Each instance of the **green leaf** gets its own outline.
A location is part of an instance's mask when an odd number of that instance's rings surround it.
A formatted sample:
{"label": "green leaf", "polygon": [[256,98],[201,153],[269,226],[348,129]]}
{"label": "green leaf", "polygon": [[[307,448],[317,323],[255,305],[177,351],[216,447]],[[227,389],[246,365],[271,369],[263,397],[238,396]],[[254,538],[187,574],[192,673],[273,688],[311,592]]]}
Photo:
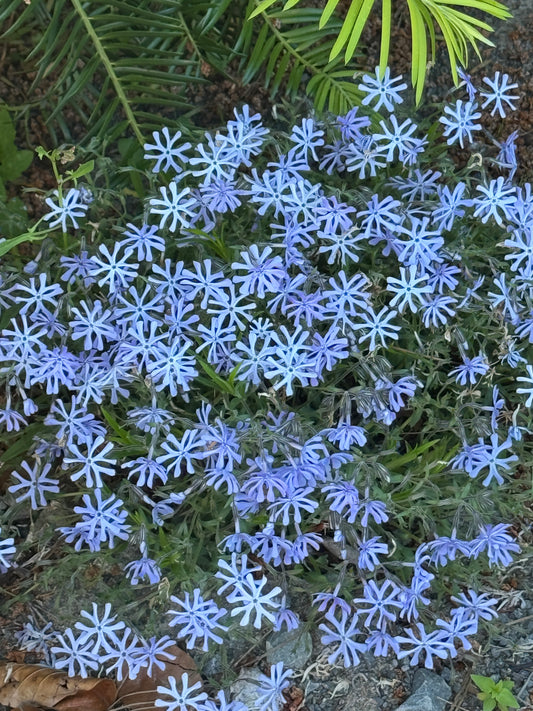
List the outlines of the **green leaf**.
{"label": "green leaf", "polygon": [[248,17],[248,19],[252,19],[263,12],[271,7],[277,0],[262,0],[256,8],[252,12]]}
{"label": "green leaf", "polygon": [[479,675],[471,674],[471,678],[472,680],[480,690],[489,693],[495,688],[495,683],[492,678]]}
{"label": "green leaf", "polygon": [[134,440],[128,432],[128,431],[121,427],[120,425],[113,415],[104,407],[100,405],[100,409],[106,421],[112,430],[116,437],[117,441],[123,444],[129,445],[134,444]]}
{"label": "green leaf", "polygon": [[208,376],[211,382],[211,386],[213,386],[217,389],[228,394],[235,395],[235,389],[231,383],[226,381],[222,378],[213,370],[209,364],[200,358],[198,356],[196,361],[201,367]]}
{"label": "green leaf", "polygon": [[390,45],[391,29],[391,0],[382,0],[382,22],[381,43],[379,64],[380,70],[384,73],[386,68],[388,65],[388,61]]}
{"label": "green leaf", "polygon": [[374,0],[365,0],[355,23],[345,51],[345,63],[347,64],[354,55],[362,33],[371,11],[374,4]]}
{"label": "green leaf", "polygon": [[11,462],[21,457],[21,455],[26,455],[31,449],[34,436],[39,434],[43,434],[43,423],[34,422],[25,427],[22,433],[20,433],[14,443],[3,452],[0,455],[0,466]]}
{"label": "green leaf", "polygon": [[329,59],[332,60],[339,54],[348,41],[350,37],[358,16],[360,8],[364,0],[353,0],[347,13],[341,29],[331,50]]}
{"label": "green leaf", "polygon": [[32,232],[31,230],[27,232],[12,238],[10,238],[0,242],[0,256],[3,256],[15,247],[25,242],[30,242],[41,241],[47,236],[51,234],[50,230]]}
{"label": "green leaf", "polygon": [[90,173],[94,170],[94,159],[80,165],[77,169],[73,170],[67,170],[66,175],[69,180],[78,181],[76,180]]}
{"label": "green leaf", "polygon": [[340,1],[341,0],[328,0],[328,1],[322,13],[319,23],[319,28],[322,29],[327,23]]}
{"label": "green leaf", "polygon": [[501,709],[507,709],[507,707],[514,708],[519,708],[520,705],[509,689],[503,688],[497,697],[498,704]]}
{"label": "green leaf", "polygon": [[386,466],[392,471],[396,471],[411,462],[417,459],[422,453],[438,444],[440,440],[431,440],[418,445],[409,451],[402,455],[394,455],[391,460],[386,459]]}
{"label": "green leaf", "polygon": [[[0,199],[0,234],[7,238],[12,238],[26,231],[28,227],[28,216],[26,208],[21,199],[17,198],[13,198],[5,202]],[[0,181],[0,188],[3,186]]]}

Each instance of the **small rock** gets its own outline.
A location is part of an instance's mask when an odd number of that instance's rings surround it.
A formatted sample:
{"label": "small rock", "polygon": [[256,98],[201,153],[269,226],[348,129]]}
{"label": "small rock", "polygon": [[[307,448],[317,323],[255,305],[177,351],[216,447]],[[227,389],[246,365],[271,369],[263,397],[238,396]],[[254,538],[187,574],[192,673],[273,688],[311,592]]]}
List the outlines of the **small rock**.
{"label": "small rock", "polygon": [[239,701],[245,705],[248,709],[255,709],[256,703],[260,696],[259,687],[259,681],[262,676],[260,669],[256,667],[250,667],[248,668],[242,668],[237,679],[230,685],[230,692],[231,696],[235,701]]}
{"label": "small rock", "polygon": [[447,702],[451,696],[451,688],[442,677],[429,670],[424,669],[420,669],[415,672],[413,683],[413,693],[402,705],[397,708],[397,711],[444,711]]}
{"label": "small rock", "polygon": [[310,633],[305,630],[296,629],[288,631],[283,631],[272,633],[266,643],[266,655],[268,663],[271,665],[282,661],[286,668],[299,669],[303,669],[312,652],[312,639]]}

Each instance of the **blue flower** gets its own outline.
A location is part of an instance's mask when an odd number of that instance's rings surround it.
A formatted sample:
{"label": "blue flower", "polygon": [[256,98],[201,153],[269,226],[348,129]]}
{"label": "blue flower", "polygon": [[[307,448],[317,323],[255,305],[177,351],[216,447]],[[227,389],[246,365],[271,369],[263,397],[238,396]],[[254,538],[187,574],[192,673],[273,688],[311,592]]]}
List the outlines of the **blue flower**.
{"label": "blue flower", "polygon": [[64,527],[57,529],[64,534],[68,543],[76,540],[75,549],[79,550],[84,543],[88,545],[91,551],[99,551],[101,543],[108,542],[110,548],[114,547],[116,537],[122,540],[128,540],[130,526],[124,523],[129,513],[120,508],[124,502],[114,494],[103,500],[101,489],[95,489],[92,494],[96,500],[96,506],[92,503],[90,495],[84,494],[82,498],[85,506],[74,506],[74,512],[82,515],[82,520],[76,523],[74,527]]}
{"label": "blue flower", "polygon": [[33,510],[46,506],[47,502],[45,496],[48,493],[59,493],[59,480],[47,477],[52,468],[52,464],[46,463],[42,467],[38,461],[32,467],[25,461],[21,461],[20,467],[24,470],[25,475],[13,471],[12,476],[19,482],[8,487],[8,491],[14,494],[23,490],[24,493],[19,494],[15,499],[16,503],[29,499]]}
{"label": "blue flower", "polygon": [[290,678],[293,674],[293,669],[284,669],[284,662],[279,662],[271,666],[269,677],[263,674],[258,677],[258,696],[256,704],[259,706],[259,711],[280,711],[280,708],[285,705],[285,699],[282,692],[290,686]]}
{"label": "blue flower", "polygon": [[227,613],[224,608],[219,609],[213,600],[206,600],[201,596],[199,588],[194,588],[192,600],[188,592],[184,592],[184,601],[172,595],[171,600],[180,610],[169,610],[167,614],[174,615],[168,625],[172,627],[176,626],[180,628],[177,634],[178,638],[187,638],[187,649],[192,649],[199,638],[202,642],[202,648],[204,652],[208,650],[208,645],[211,640],[220,645],[223,641],[218,633],[229,629],[219,623],[219,619]]}
{"label": "blue flower", "polygon": [[79,303],[82,310],[76,307],[72,307],[71,312],[74,317],[69,323],[72,330],[71,337],[73,340],[84,339],[83,344],[84,349],[88,351],[94,347],[98,350],[104,350],[104,338],[108,341],[114,341],[118,340],[118,336],[116,327],[113,323],[112,312],[110,309],[103,309],[101,300],[96,300],[91,307],[83,298]]}
{"label": "blue flower", "polygon": [[324,136],[324,130],[316,129],[314,119],[303,119],[300,126],[294,125],[289,139],[294,143],[297,150],[295,156],[307,159],[309,152],[314,160],[318,162],[318,157],[316,153],[316,148],[324,145],[324,141],[322,137]]}
{"label": "blue flower", "polygon": [[87,622],[75,622],[75,628],[81,631],[79,638],[80,644],[85,645],[90,642],[91,653],[96,655],[101,648],[106,648],[115,644],[119,644],[119,638],[116,632],[125,629],[125,623],[121,621],[116,622],[116,615],[111,616],[111,603],[106,603],[102,614],[100,615],[98,611],[98,605],[92,602],[92,613],[82,610],[79,615],[87,620]]}
{"label": "blue flower", "polygon": [[50,198],[45,198],[45,203],[51,208],[51,212],[45,214],[43,218],[49,222],[49,227],[53,228],[61,224],[62,231],[67,233],[67,221],[69,220],[76,229],[80,226],[78,225],[77,218],[84,217],[89,206],[85,201],[81,190],[76,188],[70,188],[66,195],[60,196],[56,189],[53,194],[59,199],[57,204]]}
{"label": "blue flower", "polygon": [[387,150],[386,159],[389,162],[393,162],[396,151],[398,152],[398,160],[403,162],[406,158],[407,152],[414,139],[413,134],[418,128],[416,124],[409,118],[405,119],[400,126],[394,114],[389,117],[389,120],[392,125],[392,131],[384,120],[380,121],[380,125],[383,131],[383,134],[373,134],[376,141],[383,141],[382,147]]}
{"label": "blue flower", "polygon": [[490,91],[480,91],[481,96],[486,97],[482,105],[483,109],[494,103],[491,112],[492,117],[497,111],[502,119],[506,117],[504,105],[505,103],[513,112],[516,108],[512,102],[521,98],[517,95],[512,95],[507,92],[518,87],[518,83],[509,83],[509,75],[505,73],[500,77],[500,72],[496,71],[493,79],[483,77],[483,82],[488,85]]}
{"label": "blue flower", "polygon": [[429,217],[423,217],[420,219],[412,215],[410,217],[411,226],[407,227],[403,225],[398,228],[398,231],[409,236],[406,242],[399,242],[400,251],[398,257],[401,262],[407,266],[419,266],[421,271],[425,270],[431,263],[443,261],[438,251],[444,245],[444,240],[439,231],[433,231],[428,229],[430,221]]}
{"label": "blue flower", "polygon": [[93,256],[92,260],[95,266],[92,272],[93,276],[103,275],[98,281],[99,286],[106,285],[110,294],[114,294],[127,288],[129,283],[136,277],[139,264],[128,262],[128,260],[133,253],[132,248],[126,248],[123,255],[119,259],[119,253],[121,249],[121,243],[115,243],[112,255],[106,245],[99,245],[99,252],[104,256],[100,257]]}
{"label": "blue flower", "polygon": [[333,629],[324,624],[319,624],[319,629],[324,633],[321,638],[322,645],[338,644],[336,648],[328,657],[328,662],[333,665],[338,657],[342,655],[344,667],[357,666],[360,662],[359,653],[364,653],[367,649],[366,643],[356,642],[355,636],[362,634],[358,627],[358,616],[341,608],[341,618],[339,621],[332,610],[328,611],[325,616]]}
{"label": "blue flower", "polygon": [[370,605],[369,609],[359,609],[360,614],[366,614],[366,618],[364,623],[365,627],[370,627],[375,615],[379,616],[374,626],[379,629],[383,627],[387,620],[391,622],[396,621],[397,615],[393,610],[403,607],[399,598],[401,590],[393,581],[387,579],[383,583],[380,588],[373,579],[363,585],[364,593],[362,598],[355,598],[352,602]]}
{"label": "blue flower", "polygon": [[[105,648],[106,654],[101,656],[101,663],[105,665],[105,669],[108,674],[115,670],[117,681],[122,681],[126,676],[130,679],[135,679],[140,669],[143,665],[142,656],[142,649],[140,643],[140,638],[135,634],[131,628],[126,627],[123,631],[121,636],[112,644],[106,643]],[[113,664],[107,665],[108,662]]]}
{"label": "blue flower", "polygon": [[155,130],[152,134],[155,144],[144,143],[145,154],[143,158],[157,161],[151,171],[156,173],[161,172],[167,172],[172,168],[176,173],[180,173],[184,170],[176,161],[177,158],[183,163],[187,163],[188,159],[184,152],[191,148],[191,143],[185,143],[177,147],[174,145],[182,136],[181,132],[177,131],[171,136],[168,128],[164,127],[161,132]]}
{"label": "blue flower", "polygon": [[272,253],[272,247],[265,247],[259,254],[259,249],[256,244],[252,244],[248,250],[241,253],[242,262],[233,262],[230,268],[240,271],[244,270],[247,274],[233,276],[232,280],[234,284],[240,284],[239,292],[245,295],[256,294],[260,299],[264,299],[266,293],[274,293],[278,291],[280,282],[285,278],[286,274],[281,257],[269,257]]}
{"label": "blue flower", "polygon": [[95,487],[99,488],[103,486],[103,482],[101,478],[103,474],[114,476],[116,472],[115,467],[117,460],[108,457],[113,448],[112,442],[106,442],[105,436],[98,436],[94,441],[91,439],[86,442],[87,450],[87,454],[84,454],[77,445],[71,443],[68,448],[63,460],[63,469],[68,469],[73,465],[82,465],[82,469],[77,469],[69,474],[72,481],[77,481],[82,477],[84,477],[86,485],[91,488]]}
{"label": "blue flower", "polygon": [[178,193],[178,184],[174,179],[167,188],[165,185],[160,187],[161,198],[151,198],[149,202],[151,206],[150,214],[161,215],[159,226],[162,229],[170,218],[170,224],[169,229],[171,233],[175,232],[179,223],[182,228],[186,228],[190,226],[191,219],[194,215],[192,208],[196,203],[195,197],[189,197],[191,192],[189,187],[182,188]]}
{"label": "blue flower", "polygon": [[390,68],[387,66],[383,72],[382,67],[376,67],[375,72],[375,77],[368,75],[364,75],[362,83],[358,84],[358,89],[368,94],[362,101],[362,105],[367,105],[376,98],[377,101],[373,108],[377,112],[383,104],[390,113],[394,110],[394,105],[404,102],[400,92],[407,88],[407,83],[401,83],[402,75],[392,78],[390,75]]}
{"label": "blue flower", "polygon": [[461,218],[466,214],[463,208],[472,206],[473,201],[469,199],[463,199],[467,187],[465,183],[461,181],[451,191],[448,185],[443,186],[439,185],[437,191],[440,205],[435,208],[432,212],[431,218],[433,223],[437,224],[439,231],[452,229],[455,222],[456,218]]}
{"label": "blue flower", "polygon": [[447,116],[443,116],[438,120],[445,126],[444,135],[447,138],[447,144],[451,145],[458,141],[462,149],[464,147],[464,142],[466,137],[470,143],[473,140],[472,133],[477,130],[481,130],[481,125],[474,122],[481,117],[481,113],[477,110],[478,106],[476,102],[457,100],[454,107],[448,106],[444,106],[444,111]]}
{"label": "blue flower", "polygon": [[358,561],[359,568],[373,571],[380,563],[378,556],[382,554],[385,555],[388,553],[388,548],[387,544],[378,542],[382,538],[378,536],[359,542]]}
{"label": "blue flower", "polygon": [[210,134],[206,132],[205,137],[208,145],[200,144],[196,145],[196,152],[200,155],[189,158],[189,162],[192,166],[199,165],[203,165],[206,167],[192,171],[192,175],[196,177],[204,176],[203,185],[206,185],[214,179],[219,179],[232,180],[234,175],[235,170],[240,162],[241,156],[236,154],[233,147],[227,138],[218,133],[214,137]]}
{"label": "blue flower", "polygon": [[488,621],[498,617],[495,607],[498,603],[497,598],[492,598],[486,593],[477,594],[473,589],[468,589],[466,593],[461,592],[458,596],[451,596],[451,600],[459,605],[459,607],[451,610],[451,616],[461,615],[465,613],[477,620],[482,619]]}
{"label": "blue flower", "polygon": [[511,553],[519,553],[521,548],[507,532],[509,526],[505,524],[501,523],[496,525],[487,524],[481,527],[480,533],[471,543],[471,556],[476,558],[482,553],[486,553],[489,560],[489,567],[493,564],[504,566],[508,566],[513,561]]}
{"label": "blue flower", "polygon": [[313,488],[307,487],[294,489],[290,491],[284,496],[279,496],[276,500],[268,506],[268,510],[271,511],[271,520],[276,522],[280,517],[285,527],[291,523],[300,524],[302,520],[302,510],[311,513],[318,508],[318,502],[308,497],[313,492]]}
{"label": "blue flower", "polygon": [[516,392],[519,394],[527,394],[528,398],[525,404],[526,407],[531,407],[533,404],[533,366],[529,364],[525,366],[529,377],[517,376],[516,380],[520,382],[527,383],[529,387],[523,387],[517,388]]}
{"label": "blue flower", "polygon": [[416,627],[418,631],[418,637],[411,628],[406,629],[406,636],[398,636],[395,638],[397,643],[402,644],[411,644],[411,649],[402,649],[397,655],[400,660],[407,656],[411,656],[410,665],[415,666],[419,664],[421,654],[424,653],[425,657],[425,662],[424,666],[428,669],[433,669],[433,657],[437,657],[441,659],[445,659],[449,656],[454,656],[455,650],[454,644],[449,640],[449,636],[442,630],[438,630],[428,633],[422,623],[416,623]]}
{"label": "blue flower", "polygon": [[163,238],[157,234],[157,227],[143,223],[139,229],[131,223],[126,224],[127,229],[123,233],[124,237],[120,240],[120,244],[126,247],[131,246],[137,249],[137,259],[151,262],[153,259],[152,249],[164,254],[165,250],[165,242]]}
{"label": "blue flower", "polygon": [[230,603],[234,606],[231,611],[231,616],[243,615],[239,623],[241,627],[250,624],[252,614],[254,616],[253,625],[255,629],[260,629],[263,623],[263,617],[272,623],[275,621],[275,617],[274,610],[280,607],[280,602],[275,599],[281,592],[281,588],[275,587],[267,592],[263,591],[268,582],[266,576],[256,580],[251,573],[245,576],[244,581],[229,594],[227,598]]}
{"label": "blue flower", "polygon": [[[12,564],[12,556],[16,553],[16,548],[14,545],[14,538],[10,537],[2,540],[0,540],[0,568],[3,568],[2,572],[5,572]],[[1,527],[0,532],[1,534]]]}
{"label": "blue flower", "polygon": [[360,129],[369,127],[371,124],[370,118],[364,115],[358,116],[359,108],[356,106],[349,110],[348,113],[343,116],[337,116],[336,123],[340,128],[341,135],[344,141],[348,141],[351,139],[355,139],[361,136],[361,132]]}
{"label": "blue flower", "polygon": [[165,709],[165,711],[198,711],[202,711],[203,707],[203,702],[208,698],[205,692],[196,693],[202,686],[201,680],[190,686],[189,685],[189,674],[185,671],[180,677],[180,682],[181,690],[178,690],[175,676],[168,676],[168,686],[157,686],[157,695],[170,697],[170,699],[157,698],[154,703],[156,707]]}
{"label": "blue flower", "polygon": [[147,369],[157,391],[168,389],[172,397],[176,396],[180,387],[186,393],[190,388],[190,382],[199,374],[195,366],[196,361],[193,355],[186,355],[191,345],[190,341],[177,340],[169,345],[158,343],[153,362],[147,363]]}
{"label": "blue flower", "polygon": [[375,193],[367,204],[367,210],[358,211],[358,218],[362,218],[361,227],[364,231],[365,237],[382,237],[387,229],[393,231],[403,220],[403,216],[395,210],[401,207],[400,201],[396,200],[391,196],[386,197],[380,201],[379,196]]}
{"label": "blue flower", "polygon": [[[420,304],[424,304],[424,294],[432,293],[433,289],[427,282],[428,277],[426,273],[417,276],[418,267],[412,264],[409,268],[409,276],[407,276],[405,267],[400,267],[400,280],[393,277],[387,277],[387,290],[395,294],[389,305],[391,307],[398,307],[399,313],[403,313],[407,305],[414,314],[418,309]],[[416,298],[418,304],[414,303]]]}
{"label": "blue flower", "polygon": [[56,655],[54,666],[57,669],[66,669],[69,677],[80,675],[83,679],[88,677],[88,670],[98,671],[100,662],[99,655],[93,654],[90,644],[83,640],[83,635],[75,637],[72,629],[68,627],[63,634],[57,635],[56,640],[57,644],[51,647],[51,653]]}
{"label": "blue flower", "polygon": [[363,321],[362,323],[356,323],[351,326],[355,330],[364,330],[368,329],[368,332],[359,337],[358,342],[361,343],[369,339],[371,340],[368,346],[370,352],[376,351],[378,338],[383,347],[386,347],[386,339],[398,340],[398,332],[401,328],[389,322],[397,315],[397,310],[391,310],[385,305],[377,315],[371,306],[366,313],[359,314]]}
{"label": "blue flower", "polygon": [[478,375],[485,375],[489,370],[489,365],[484,355],[481,353],[478,355],[471,359],[466,356],[463,356],[463,365],[459,366],[448,373],[449,376],[456,375],[455,382],[465,386],[468,382],[472,385],[476,383]]}
{"label": "blue flower", "polygon": [[481,438],[479,441],[479,462],[472,470],[469,474],[472,478],[477,477],[484,469],[488,467],[489,471],[482,484],[488,487],[494,478],[499,485],[503,484],[503,478],[500,469],[504,471],[510,470],[510,463],[518,460],[518,455],[513,455],[506,457],[501,457],[498,455],[512,447],[512,440],[508,439],[500,445],[498,441],[498,433],[492,433],[490,439],[492,444],[486,445]]}

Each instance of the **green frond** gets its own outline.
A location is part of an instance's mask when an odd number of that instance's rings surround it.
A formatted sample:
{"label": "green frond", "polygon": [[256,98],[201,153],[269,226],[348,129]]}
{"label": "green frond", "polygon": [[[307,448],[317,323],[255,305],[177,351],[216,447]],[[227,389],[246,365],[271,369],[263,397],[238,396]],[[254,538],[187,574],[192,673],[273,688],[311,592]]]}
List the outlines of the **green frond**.
{"label": "green frond", "polygon": [[[127,128],[142,145],[152,130],[160,129],[162,125],[177,126],[183,116],[192,114],[195,109],[188,101],[184,90],[192,84],[208,82],[202,72],[207,65],[223,72],[234,55],[232,36],[239,12],[239,3],[234,0],[197,0],[190,2],[179,0],[56,0],[32,0],[7,30],[8,34],[31,37],[33,48],[29,53],[30,60],[37,63],[35,86],[52,84],[44,100],[53,106],[52,118],[58,119],[67,108],[75,111],[87,127],[87,140],[96,135],[107,138],[119,135]],[[22,4],[11,1],[0,10],[0,21],[6,21]],[[245,2],[240,1],[240,23]],[[38,42],[33,42],[37,30]]]}
{"label": "green frond", "polygon": [[[247,36],[239,38],[238,47],[243,56],[241,67],[244,81],[249,82],[261,74],[264,78],[264,83],[273,95],[282,88],[292,98],[297,95],[304,79],[307,83],[305,89],[319,111],[325,109],[341,115],[360,102],[364,95],[358,90],[353,80],[353,71],[343,66],[340,58],[330,60],[332,47],[342,27],[342,19],[334,17],[325,31],[318,26],[323,11],[318,8],[299,7],[294,10],[265,14],[248,21]],[[249,25],[254,26],[254,31],[250,33]],[[251,52],[246,57],[248,46]]]}

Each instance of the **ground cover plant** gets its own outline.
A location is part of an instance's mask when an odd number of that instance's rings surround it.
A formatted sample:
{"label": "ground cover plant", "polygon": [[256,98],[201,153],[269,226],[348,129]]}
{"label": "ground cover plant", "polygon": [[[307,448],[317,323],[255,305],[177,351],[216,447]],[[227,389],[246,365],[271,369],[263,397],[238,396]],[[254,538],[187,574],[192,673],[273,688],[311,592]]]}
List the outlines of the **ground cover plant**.
{"label": "ground cover plant", "polygon": [[[476,89],[465,75],[465,94],[418,126],[402,103],[403,81],[378,68],[357,87],[382,120],[355,107],[342,117],[306,117],[269,126],[244,105],[223,128],[195,146],[170,131],[155,132],[145,147],[150,198],[115,201],[112,190],[91,180],[91,162],[61,175],[61,152],[41,153],[58,174],[58,190],[45,198],[48,212],[29,235],[2,241],[1,336],[6,495],[1,520],[0,564],[6,575],[36,549],[54,543],[53,573],[114,560],[124,563],[124,577],[112,601],[98,597],[64,630],[30,621],[18,636],[23,647],[42,651],[52,666],[85,676],[102,670],[120,679],[164,662],[175,637],[194,654],[215,653],[228,634],[309,625],[319,629],[331,663],[357,665],[361,654],[390,655],[429,667],[468,648],[480,625],[497,618],[497,598],[483,590],[490,570],[509,564],[520,550],[515,528],[530,486],[526,447],[533,403],[531,189],[512,184],[516,163],[513,134],[492,145],[483,140],[482,111],[504,115],[516,105],[518,88],[499,73]],[[184,674],[180,689],[173,680],[158,689],[161,708],[243,710],[221,692],[214,701]],[[279,709],[292,672],[278,662],[259,681],[261,710]],[[133,621],[119,604],[142,591],[150,619]],[[450,160],[449,149],[473,145],[475,152],[462,171]],[[25,237],[40,241],[40,250],[27,261],[12,251]],[[33,521],[27,536],[20,534],[22,513]],[[314,601],[310,609],[296,609],[302,596]],[[152,635],[154,618],[168,620]]]}

